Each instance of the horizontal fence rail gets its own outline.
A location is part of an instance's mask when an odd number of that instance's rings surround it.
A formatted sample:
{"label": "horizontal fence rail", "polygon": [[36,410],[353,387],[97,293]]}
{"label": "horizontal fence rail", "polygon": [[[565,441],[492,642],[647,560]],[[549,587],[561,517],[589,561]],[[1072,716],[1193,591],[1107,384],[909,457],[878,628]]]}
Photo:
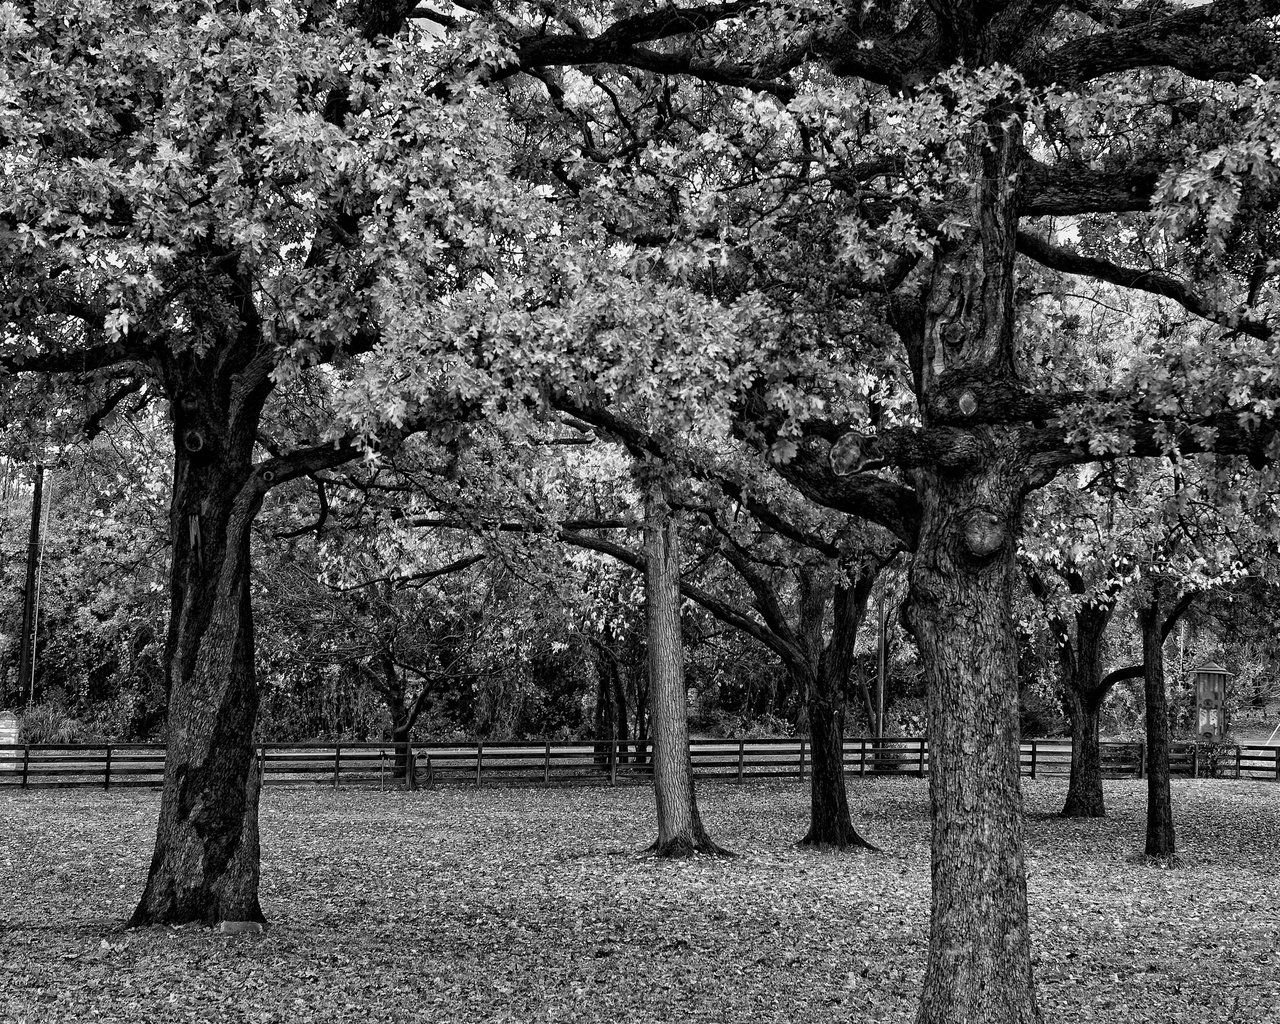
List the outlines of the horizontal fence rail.
{"label": "horizontal fence rail", "polygon": [[[420,782],[442,781],[473,784],[614,784],[648,778],[652,773],[652,747],[632,741],[521,741],[489,742],[422,742],[409,747],[388,743],[273,743],[254,746],[257,768],[264,784],[294,783],[403,785],[409,759]],[[25,744],[0,746],[0,787],[99,786],[103,788],[162,785],[166,750],[162,744],[110,744],[92,745]],[[750,778],[805,777],[812,772],[812,748],[807,738],[692,739],[689,748],[696,777],[740,781]],[[1176,743],[1171,747],[1170,770],[1176,776],[1280,780],[1280,746]],[[858,776],[926,776],[931,762],[924,738],[897,737],[881,738],[845,738],[843,752],[845,773]],[[1020,746],[1021,773],[1028,777],[1063,776],[1070,773],[1072,746],[1068,740],[1028,740]],[[1147,771],[1146,745],[1140,742],[1102,742],[1100,748],[1104,776],[1141,778]]]}

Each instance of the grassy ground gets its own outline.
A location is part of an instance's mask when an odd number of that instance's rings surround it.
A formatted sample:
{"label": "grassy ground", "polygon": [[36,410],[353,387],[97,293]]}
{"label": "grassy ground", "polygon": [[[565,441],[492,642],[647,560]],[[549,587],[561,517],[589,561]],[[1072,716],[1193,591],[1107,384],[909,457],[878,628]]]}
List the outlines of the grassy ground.
{"label": "grassy ground", "polygon": [[[261,936],[223,936],[204,929],[121,931],[146,869],[158,798],[153,792],[0,792],[0,1020],[17,1022],[140,1021],[390,1021],[455,1022],[614,1021],[746,1022],[911,1021],[926,949],[929,875],[926,784],[920,780],[850,780],[858,824],[886,853],[838,855],[797,850],[789,844],[804,831],[808,794],[796,783],[703,786],[703,813],[716,839],[742,853],[738,860],[659,863],[633,855],[651,839],[652,794],[641,786],[615,790],[445,789],[415,794],[270,788],[263,795],[263,905],[274,926]],[[1040,1001],[1049,1022],[1265,1022],[1280,1014],[1276,908],[1280,906],[1280,784],[1192,780],[1174,782],[1183,867],[1169,872],[1130,861],[1142,843],[1142,783],[1109,782],[1107,820],[1071,823],[1049,816],[1062,802],[1064,780],[1026,780],[1028,868]]]}

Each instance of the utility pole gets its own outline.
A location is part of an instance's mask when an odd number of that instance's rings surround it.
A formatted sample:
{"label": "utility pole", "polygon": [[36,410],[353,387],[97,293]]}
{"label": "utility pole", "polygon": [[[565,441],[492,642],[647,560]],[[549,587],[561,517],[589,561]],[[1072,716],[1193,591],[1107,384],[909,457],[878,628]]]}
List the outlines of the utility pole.
{"label": "utility pole", "polygon": [[877,738],[882,738],[884,734],[885,700],[886,650],[886,622],[885,589],[882,583],[879,595],[878,606],[878,622],[879,626],[878,637],[876,730],[875,734]]}
{"label": "utility pole", "polygon": [[37,465],[32,502],[32,511],[27,560],[23,609],[19,672],[18,676],[19,698],[25,693],[29,702],[33,689],[36,580],[40,551],[42,501],[43,497],[44,465]]}

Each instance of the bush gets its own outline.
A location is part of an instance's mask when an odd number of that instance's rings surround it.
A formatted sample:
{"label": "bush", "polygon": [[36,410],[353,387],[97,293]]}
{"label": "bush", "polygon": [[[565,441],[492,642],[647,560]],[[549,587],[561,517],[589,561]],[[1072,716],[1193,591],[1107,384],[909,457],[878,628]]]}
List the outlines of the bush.
{"label": "bush", "polygon": [[78,744],[92,742],[95,738],[80,720],[70,717],[61,706],[53,704],[42,704],[27,709],[20,719],[19,736],[21,742],[31,744]]}

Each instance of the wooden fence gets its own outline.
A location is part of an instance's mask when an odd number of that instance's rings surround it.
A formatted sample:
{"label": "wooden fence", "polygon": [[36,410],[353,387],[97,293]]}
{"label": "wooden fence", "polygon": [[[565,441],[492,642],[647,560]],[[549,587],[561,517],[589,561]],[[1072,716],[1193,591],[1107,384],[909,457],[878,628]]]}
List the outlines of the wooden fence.
{"label": "wooden fence", "polygon": [[[465,743],[430,742],[413,745],[412,752],[419,780],[474,784],[613,784],[650,777],[652,770],[649,751],[632,743],[577,741],[510,741]],[[164,775],[164,745],[155,744],[60,745],[0,745],[0,787],[119,786],[159,786]],[[404,763],[404,750],[388,743],[261,744],[254,749],[263,784],[296,783],[398,785],[395,765]],[[696,777],[735,781],[767,777],[804,777],[811,771],[812,751],[805,737],[768,739],[692,739],[691,756]],[[1280,780],[1280,746],[1184,744],[1173,745],[1170,768],[1175,775]],[[885,738],[849,738],[844,741],[845,772],[855,776],[927,775],[930,754],[923,738]],[[1021,745],[1021,771],[1030,778],[1069,774],[1071,755],[1070,741],[1030,740]],[[1102,742],[1103,773],[1113,777],[1145,775],[1146,755],[1143,743]]]}

